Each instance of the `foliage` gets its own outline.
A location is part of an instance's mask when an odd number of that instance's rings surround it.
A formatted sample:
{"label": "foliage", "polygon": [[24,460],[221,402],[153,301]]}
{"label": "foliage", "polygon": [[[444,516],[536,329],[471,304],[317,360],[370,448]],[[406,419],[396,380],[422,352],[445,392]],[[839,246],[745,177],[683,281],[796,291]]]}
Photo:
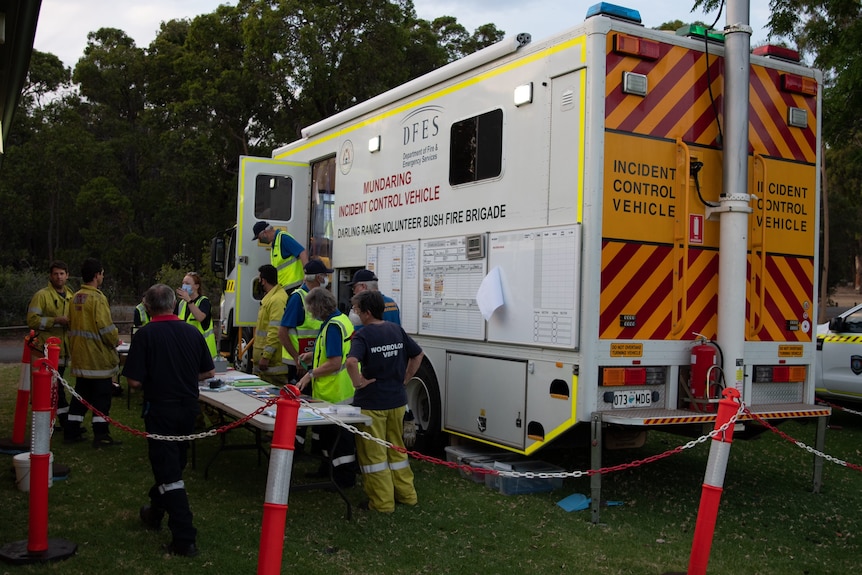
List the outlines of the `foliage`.
{"label": "foliage", "polygon": [[86,256],[99,256],[107,271],[110,291],[134,302],[176,253],[188,259],[183,267],[200,269],[206,259],[197,248],[234,221],[238,160],[241,155],[267,156],[273,148],[296,139],[302,126],[308,125],[482,47],[503,36],[491,23],[469,34],[450,17],[445,31],[417,17],[411,0],[278,0],[241,0],[190,20],[164,21],[155,40],[147,47],[138,46],[124,31],[108,27],[90,31],[84,53],[71,71],[55,55],[34,51],[16,122],[8,141],[0,187],[0,223],[5,242],[0,264],[21,269],[46,265],[52,258],[64,258],[74,270]]}
{"label": "foliage", "polygon": [[[830,224],[828,229],[830,250],[828,277],[829,288],[842,281],[851,281],[862,273],[862,269],[856,269],[855,261],[862,260],[862,235],[857,231],[860,212],[862,212],[862,189],[853,182],[859,182],[859,160],[862,147],[862,118],[858,112],[862,105],[862,55],[858,48],[862,39],[862,4],[857,0],[770,0],[771,15],[768,26],[771,43],[778,43],[787,38],[824,73],[822,117],[822,134],[824,143],[829,149],[824,159],[829,183],[829,202]],[[696,0],[695,8],[701,7],[705,10],[714,10],[723,5],[723,0]]]}
{"label": "foliage", "polygon": [[[202,246],[202,256],[198,258],[189,253],[176,253],[169,262],[161,266],[155,277],[155,281],[174,287],[179,287],[185,275],[190,271],[195,271],[199,274],[201,282],[201,293],[209,298],[213,306],[214,315],[218,313],[218,304],[222,294],[221,282],[212,271],[209,265],[209,246]],[[195,263],[199,259],[205,263],[199,267]]]}
{"label": "foliage", "polygon": [[[85,256],[101,255],[114,289],[122,296],[136,299],[173,255],[207,242],[215,231],[229,227],[235,219],[235,195],[239,155],[263,155],[299,136],[301,128],[502,39],[504,33],[489,22],[470,33],[453,17],[444,15],[429,21],[417,18],[412,0],[241,0],[190,20],[166,20],[150,45],[142,48],[122,30],[107,27],[89,32],[86,49],[72,71],[54,55],[34,51],[18,114],[7,144],[0,187],[0,224],[5,240],[0,265],[20,268],[45,266],[52,258],[65,258],[74,269]],[[770,36],[802,49],[825,74],[821,125],[830,156],[856,160],[862,132],[862,53],[857,48],[862,38],[862,6],[857,0],[771,0]],[[852,166],[835,166],[830,160],[826,165],[832,187],[830,213],[841,213],[832,224],[830,286],[853,274],[844,265],[862,253],[861,242],[845,218],[859,213],[862,202],[858,187],[840,183]],[[695,0],[694,7],[717,11],[723,0]],[[682,21],[663,23],[662,29],[677,29]]]}
{"label": "foliage", "polygon": [[[590,511],[565,512],[555,503],[574,492],[590,496],[590,478],[567,478],[557,492],[506,497],[460,476],[456,470],[413,459],[411,463],[420,500],[416,508],[398,506],[391,516],[355,510],[352,522],[344,519],[345,505],[335,493],[290,489],[281,572],[309,574],[434,574],[525,573],[656,574],[685,571],[690,554],[710,441],[664,459],[601,476],[603,497],[624,504],[601,509],[601,524],[591,524]],[[195,559],[169,557],[159,550],[171,538],[165,527],[158,533],[142,529],[137,513],[152,483],[144,438],[115,428],[111,433],[124,444],[96,451],[87,442],[66,446],[55,434],[51,447],[56,462],[72,468],[67,480],[56,480],[49,491],[48,537],[77,544],[77,553],[64,562],[16,566],[10,573],[121,573],[132,575],[253,572],[257,566],[268,464],[252,450],[219,450],[220,438],[210,437],[195,441],[196,468],[189,467],[184,474],[202,553]],[[736,436],[730,451],[708,567],[709,574],[772,575],[855,572],[860,554],[862,475],[856,470],[826,462],[821,493],[811,494],[811,454],[770,432],[748,441]],[[0,469],[0,483],[6,485],[0,541],[11,543],[28,538],[28,496],[14,488],[11,455]],[[861,459],[862,422],[858,417],[838,412],[826,437],[826,452],[857,465]],[[660,454],[689,441],[663,432],[651,432],[645,446],[635,450],[604,452],[604,466],[618,465]],[[5,437],[10,435],[19,367],[0,365],[0,419]],[[536,456],[571,471],[590,469],[589,449],[550,449]],[[129,408],[125,397],[114,400],[111,415],[123,424],[141,430],[140,394],[132,394]],[[811,420],[785,421],[781,431],[813,446],[816,426]],[[296,460],[289,477],[292,486],[305,481],[304,474],[317,469],[317,461],[307,457]],[[240,428],[228,434],[227,447],[238,448],[252,440],[250,432]],[[346,491],[354,506],[365,497],[359,487]]]}
{"label": "foliage", "polygon": [[36,291],[47,285],[47,274],[37,274],[31,269],[22,272],[12,268],[0,267],[0,326],[26,325],[27,308],[31,298]]}

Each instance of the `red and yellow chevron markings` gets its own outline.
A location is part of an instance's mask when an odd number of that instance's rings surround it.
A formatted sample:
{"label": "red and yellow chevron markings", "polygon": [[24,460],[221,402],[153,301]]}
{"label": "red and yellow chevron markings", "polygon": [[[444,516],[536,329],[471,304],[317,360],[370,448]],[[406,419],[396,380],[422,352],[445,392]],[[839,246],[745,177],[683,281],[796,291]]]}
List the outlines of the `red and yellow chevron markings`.
{"label": "red and yellow chevron markings", "polygon": [[[612,33],[608,38],[606,100],[606,128],[663,138],[679,138],[691,144],[718,146],[717,114],[721,118],[723,102],[724,58],[716,55],[659,42],[659,57],[652,61],[614,53]],[[750,151],[763,150],[766,155],[810,163],[815,163],[816,149],[817,100],[815,96],[794,94],[780,90],[781,72],[752,64],[750,76],[750,94],[749,115]],[[624,94],[621,86],[624,71],[646,75],[649,89],[646,97]],[[787,125],[787,111],[791,106],[809,111],[810,117],[807,128],[793,128]]]}

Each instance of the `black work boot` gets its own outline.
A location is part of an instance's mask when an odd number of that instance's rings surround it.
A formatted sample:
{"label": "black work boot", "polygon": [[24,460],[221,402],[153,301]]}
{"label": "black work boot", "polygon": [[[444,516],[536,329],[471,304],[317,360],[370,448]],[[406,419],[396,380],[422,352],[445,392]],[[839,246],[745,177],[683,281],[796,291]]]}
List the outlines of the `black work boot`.
{"label": "black work boot", "polygon": [[161,529],[161,522],[164,515],[164,511],[155,509],[149,505],[145,505],[140,508],[139,515],[142,523],[146,529],[157,531]]}

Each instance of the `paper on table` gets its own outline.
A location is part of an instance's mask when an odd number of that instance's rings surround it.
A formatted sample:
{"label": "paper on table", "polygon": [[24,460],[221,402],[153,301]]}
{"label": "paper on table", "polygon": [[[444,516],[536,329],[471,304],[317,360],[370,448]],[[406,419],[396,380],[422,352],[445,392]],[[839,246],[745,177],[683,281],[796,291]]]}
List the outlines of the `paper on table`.
{"label": "paper on table", "polygon": [[486,321],[489,321],[495,310],[505,304],[503,296],[501,271],[499,267],[495,266],[489,272],[482,281],[476,295],[476,298],[479,309]]}
{"label": "paper on table", "polygon": [[300,408],[298,416],[298,422],[307,421],[313,421],[320,420],[324,419],[324,417],[308,409],[304,408]]}
{"label": "paper on table", "polygon": [[257,375],[244,373],[243,372],[231,370],[223,374],[219,374],[221,379],[233,381],[250,380],[259,379]]}
{"label": "paper on table", "polygon": [[231,382],[234,387],[261,387],[270,386],[270,384],[264,381],[257,378],[249,379],[234,380]]}

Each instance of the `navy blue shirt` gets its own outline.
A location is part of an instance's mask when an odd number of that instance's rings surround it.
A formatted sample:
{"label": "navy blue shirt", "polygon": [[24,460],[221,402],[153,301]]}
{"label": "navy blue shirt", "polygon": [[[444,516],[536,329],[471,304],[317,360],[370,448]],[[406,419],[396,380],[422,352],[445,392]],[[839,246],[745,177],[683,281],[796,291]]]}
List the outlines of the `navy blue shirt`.
{"label": "navy blue shirt", "polygon": [[[294,291],[289,297],[281,321],[280,325],[289,328],[295,328],[301,325],[305,322],[306,311],[303,302],[303,294],[298,291]],[[304,282],[300,288],[307,293],[309,291],[307,286]]]}
{"label": "navy blue shirt", "polygon": [[131,345],[123,371],[124,376],[141,382],[145,401],[172,401],[197,398],[199,394],[199,375],[214,369],[213,361],[205,339],[198,329],[173,315],[163,315],[152,318],[150,322],[138,330]]}
{"label": "navy blue shirt", "polygon": [[367,379],[377,379],[374,383],[355,391],[353,405],[372,410],[383,410],[401,407],[407,403],[407,396],[404,381],[408,360],[422,353],[421,347],[398,325],[387,321],[366,325],[361,330],[354,332],[349,356],[358,359],[361,365],[362,375]]}

